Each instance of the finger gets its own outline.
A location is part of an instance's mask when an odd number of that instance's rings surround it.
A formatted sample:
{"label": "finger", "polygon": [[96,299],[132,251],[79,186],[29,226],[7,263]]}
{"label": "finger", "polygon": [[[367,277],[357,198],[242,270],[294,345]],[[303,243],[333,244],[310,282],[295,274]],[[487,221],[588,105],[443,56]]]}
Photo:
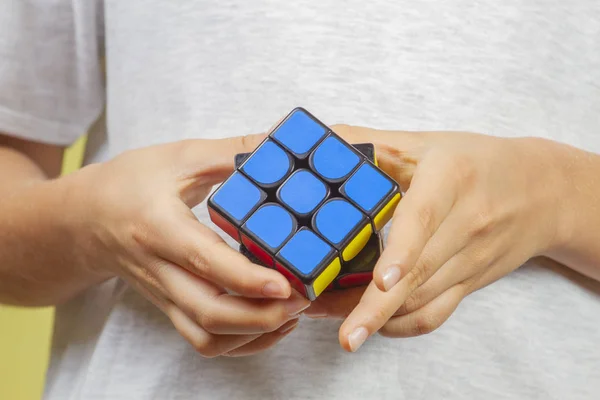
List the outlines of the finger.
{"label": "finger", "polygon": [[[367,289],[360,302],[343,323],[340,332],[340,340],[342,345],[347,344],[347,349],[358,348],[367,337],[378,330],[409,300],[408,308],[418,308],[413,302],[418,301],[418,296],[423,292],[411,297],[423,283],[427,283],[430,277],[435,276],[435,272],[465,246],[469,239],[469,234],[460,233],[462,217],[459,213],[452,213],[442,224],[434,236],[426,245],[414,268],[402,279],[388,291],[381,291],[373,281]],[[429,290],[436,290],[440,293],[450,287],[448,281],[436,281],[434,288]],[[486,249],[478,245],[482,254],[497,254],[494,252],[486,253]],[[454,277],[443,275],[443,279],[454,281]],[[471,276],[464,274],[462,280]],[[456,266],[449,270],[456,272]],[[454,232],[458,239],[452,238]],[[470,274],[474,273],[472,268]]]}
{"label": "finger", "polygon": [[499,244],[491,245],[488,240],[479,239],[472,242],[452,257],[421,286],[412,292],[394,315],[404,315],[415,311],[431,301],[450,288],[472,277],[481,271],[486,270],[500,258],[503,252],[499,250]]}
{"label": "finger", "polygon": [[382,335],[388,337],[400,338],[417,336],[427,334],[432,332],[438,328],[449,318],[465,295],[465,289],[463,285],[459,284],[452,287],[423,307],[414,312],[403,316],[395,317],[388,321],[378,332]]}
{"label": "finger", "polygon": [[235,349],[223,355],[233,357],[239,357],[252,355],[266,350],[274,346],[285,337],[298,327],[298,319],[289,321],[276,331],[270,333],[266,333],[249,343]]}
{"label": "finger", "polygon": [[234,170],[234,158],[235,154],[251,152],[266,139],[267,134],[255,134],[214,140],[198,139],[185,140],[171,144],[176,152],[174,157],[178,162],[176,175],[179,183],[179,193],[182,199],[189,206],[193,206],[197,197],[193,193],[200,188],[209,187],[226,179]]}
{"label": "finger", "polygon": [[[447,175],[447,169],[436,160],[430,161],[424,160],[417,170],[410,187],[395,211],[387,240],[387,246],[384,250],[374,269],[373,281],[381,291],[388,291],[404,277],[408,280],[412,288],[420,286],[424,281],[427,275],[420,275],[423,270],[413,269],[422,253],[424,248],[448,215],[454,204],[457,193],[457,187],[453,182],[452,177]],[[438,257],[443,258],[447,254],[443,254]],[[440,263],[437,258],[433,263]]]}
{"label": "finger", "polygon": [[268,135],[283,119],[283,117],[267,131],[269,133],[240,136],[208,141],[204,140],[189,140],[178,144],[183,150],[183,159],[187,161],[183,174],[179,171],[178,175],[182,177],[180,181],[179,192],[181,198],[188,207],[192,208],[201,202],[208,194],[211,187],[217,183],[224,181],[235,169],[234,158],[236,154],[252,152],[266,139]]}
{"label": "finger", "polygon": [[431,134],[427,132],[387,131],[347,125],[334,125],[330,128],[348,142],[352,144],[363,143],[371,143],[375,146],[375,150],[378,166],[391,176],[400,186],[405,191],[409,186],[413,176],[416,167],[422,155],[426,143],[430,140]]}
{"label": "finger", "polygon": [[180,268],[174,266],[164,272],[159,279],[170,295],[171,300],[207,332],[215,334],[255,334],[275,331],[288,321],[298,316],[310,303],[307,299],[296,293],[286,300],[252,299],[226,293],[220,288]]}
{"label": "finger", "polygon": [[408,279],[403,279],[389,291],[384,292],[379,289],[374,282],[370,283],[361,299],[359,303],[345,320],[339,330],[339,337],[340,343],[345,350],[350,351],[356,351],[364,342],[368,337],[379,330],[394,314],[403,303],[411,292],[410,283]]}
{"label": "finger", "polygon": [[467,295],[486,286],[498,280],[527,262],[533,255],[523,249],[517,249],[513,248],[511,252],[506,252],[503,256],[498,258],[492,265],[480,274],[472,277],[465,281],[465,285],[467,288]]}
{"label": "finger", "polygon": [[246,297],[277,298],[285,299],[291,295],[291,287],[288,280],[282,275],[276,271],[250,262],[247,258],[232,248],[216,233],[198,221],[189,210],[179,210],[179,215],[162,217],[162,221],[157,224],[156,235],[149,235],[147,240],[159,257],[181,266],[194,274],[220,286]]}
{"label": "finger", "polygon": [[365,290],[365,287],[358,287],[332,292],[326,292],[322,294],[304,311],[304,315],[310,318],[344,318],[350,314],[350,313],[359,302]]}
{"label": "finger", "polygon": [[181,310],[174,305],[168,308],[168,315],[177,330],[196,350],[199,353],[205,357],[212,358],[224,354],[253,341],[258,338],[261,334],[239,335],[213,335],[200,327]]}
{"label": "finger", "polygon": [[139,280],[133,277],[124,276],[123,278],[128,284],[131,287],[139,293],[158,308],[164,313],[167,314],[168,307],[173,304],[163,293],[163,291],[157,289],[151,285],[147,285],[143,283]]}

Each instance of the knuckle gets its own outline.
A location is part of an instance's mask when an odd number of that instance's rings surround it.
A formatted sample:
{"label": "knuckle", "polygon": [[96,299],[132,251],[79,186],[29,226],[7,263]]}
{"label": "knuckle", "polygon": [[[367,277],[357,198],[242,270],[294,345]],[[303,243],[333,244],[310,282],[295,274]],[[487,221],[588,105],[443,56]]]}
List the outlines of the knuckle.
{"label": "knuckle", "polygon": [[472,223],[470,233],[472,237],[484,236],[490,233],[495,229],[497,221],[493,211],[490,206],[478,206],[475,214],[472,219]]}
{"label": "knuckle", "polygon": [[428,277],[432,275],[436,268],[437,261],[435,257],[432,252],[425,251],[421,255],[417,264],[414,269],[416,270],[415,273],[418,274],[419,280],[418,286],[420,286],[423,282]]}
{"label": "knuckle", "polygon": [[424,272],[422,268],[413,268],[408,272],[407,276],[407,280],[409,285],[409,289],[412,291],[416,290],[419,287],[424,283],[426,278]]}
{"label": "knuckle", "polygon": [[212,340],[209,340],[208,343],[200,348],[196,348],[196,351],[200,354],[205,358],[214,358],[220,356],[221,354],[218,348],[212,342]]}
{"label": "knuckle", "polygon": [[151,230],[148,224],[143,221],[138,220],[129,224],[129,231],[128,235],[132,241],[145,250],[150,250],[149,239],[151,235]]}
{"label": "knuckle", "polygon": [[202,313],[198,316],[197,320],[201,327],[208,332],[214,333],[220,329],[222,325],[222,318],[220,313],[213,307],[208,307],[206,311]]}
{"label": "knuckle", "polygon": [[283,311],[279,313],[269,313],[268,316],[262,319],[259,324],[259,329],[265,332],[272,332],[276,330],[282,326],[286,321],[287,317]]}
{"label": "knuckle", "polygon": [[152,279],[152,281],[157,281],[159,277],[164,275],[167,268],[167,264],[160,260],[156,260],[149,262],[144,270],[147,277]]}
{"label": "knuckle", "polygon": [[190,266],[201,276],[208,277],[206,276],[211,276],[211,265],[200,251],[194,249],[189,251],[189,255],[185,258],[189,261]]}
{"label": "knuckle", "polygon": [[458,182],[466,187],[470,186],[475,182],[477,175],[477,169],[473,160],[472,157],[466,154],[459,154],[452,156],[451,161],[452,168],[451,169],[454,179]]}
{"label": "knuckle", "polygon": [[486,249],[477,249],[479,250],[474,250],[470,257],[470,262],[472,267],[478,267],[487,266],[491,264],[493,260],[493,256],[491,252]]}
{"label": "knuckle", "polygon": [[417,290],[408,297],[404,303],[401,308],[402,308],[404,313],[410,313],[416,310],[420,307],[420,297]]}
{"label": "knuckle", "polygon": [[432,234],[432,226],[434,221],[434,217],[433,210],[429,207],[424,206],[417,208],[417,218],[421,228],[427,232],[427,233]]}
{"label": "knuckle", "polygon": [[196,352],[206,358],[213,358],[219,355],[216,347],[213,342],[214,342],[212,335],[207,336],[201,335],[203,336],[195,336],[188,339],[191,345],[192,345]]}
{"label": "knuckle", "polygon": [[431,314],[423,314],[416,317],[415,322],[415,332],[419,335],[425,335],[431,333],[437,329],[441,324],[440,319],[435,316]]}

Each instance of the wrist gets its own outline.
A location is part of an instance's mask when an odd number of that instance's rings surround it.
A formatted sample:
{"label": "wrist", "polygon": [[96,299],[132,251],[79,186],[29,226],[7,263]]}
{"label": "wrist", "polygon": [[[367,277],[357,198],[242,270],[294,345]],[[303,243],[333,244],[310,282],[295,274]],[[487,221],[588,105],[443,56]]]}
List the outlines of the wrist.
{"label": "wrist", "polygon": [[574,175],[572,169],[574,148],[548,139],[528,137],[528,138],[515,139],[523,143],[526,157],[530,160],[533,172],[530,177],[532,186],[537,188],[536,193],[540,193],[541,197],[533,202],[535,208],[532,212],[541,211],[538,226],[541,230],[540,235],[543,239],[540,244],[538,255],[552,255],[569,244],[574,233],[574,229],[576,216],[574,211],[578,206],[578,201],[571,188],[573,184]]}
{"label": "wrist", "polygon": [[67,246],[64,250],[68,257],[75,273],[92,283],[98,283],[115,276],[107,269],[101,267],[96,246],[97,242],[94,238],[96,229],[98,215],[93,208],[91,200],[93,195],[86,181],[89,177],[81,171],[69,175],[47,183],[53,186],[48,189],[51,193],[54,210],[60,210],[52,213],[53,224],[63,236],[61,242]]}

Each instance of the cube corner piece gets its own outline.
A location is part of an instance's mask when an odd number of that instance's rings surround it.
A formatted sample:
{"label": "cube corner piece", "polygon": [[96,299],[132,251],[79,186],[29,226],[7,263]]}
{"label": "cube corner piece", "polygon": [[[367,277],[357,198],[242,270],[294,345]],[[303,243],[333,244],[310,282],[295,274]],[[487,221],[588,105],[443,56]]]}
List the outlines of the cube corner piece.
{"label": "cube corner piece", "polygon": [[207,201],[209,216],[212,222],[238,242],[241,242],[239,230],[242,225],[250,214],[260,207],[267,197],[267,194],[242,174],[236,171],[216,189]]}
{"label": "cube corner piece", "polygon": [[394,180],[370,161],[364,161],[340,188],[340,193],[353,204],[369,217],[373,224],[375,231],[380,231],[390,220],[401,198],[399,186]]}

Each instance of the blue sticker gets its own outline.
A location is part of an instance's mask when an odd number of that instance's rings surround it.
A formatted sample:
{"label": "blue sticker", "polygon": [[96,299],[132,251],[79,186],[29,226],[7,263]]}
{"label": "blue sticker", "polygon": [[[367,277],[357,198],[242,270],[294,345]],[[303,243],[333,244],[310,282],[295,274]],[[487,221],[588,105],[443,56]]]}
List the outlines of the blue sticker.
{"label": "blue sticker", "polygon": [[313,174],[307,170],[302,169],[293,173],[287,181],[282,186],[279,193],[280,199],[291,208],[299,214],[305,214],[312,211],[323,201],[327,194],[327,186]]}
{"label": "blue sticker", "polygon": [[261,184],[269,185],[277,182],[284,178],[291,168],[291,160],[288,154],[279,146],[271,140],[266,140],[257,150],[243,165],[242,170],[245,173],[257,182]]}
{"label": "blue sticker", "polygon": [[312,164],[316,172],[327,179],[337,180],[346,176],[360,163],[360,157],[345,144],[334,136],[330,136],[320,144],[312,155]]}
{"label": "blue sticker", "polygon": [[278,141],[295,154],[299,155],[303,155],[312,149],[321,139],[326,134],[326,129],[301,110],[295,110],[275,132],[273,135]]}
{"label": "blue sticker", "polygon": [[336,245],[340,244],[360,222],[363,218],[363,214],[359,210],[346,200],[337,198],[325,203],[316,213],[314,223],[314,229],[328,240]]}
{"label": "blue sticker", "polygon": [[331,246],[324,241],[311,231],[307,229],[302,229],[293,236],[284,246],[278,254],[285,259],[295,268],[304,275],[309,275],[319,267],[327,256],[333,250]]}
{"label": "blue sticker", "polygon": [[261,201],[262,191],[249,180],[237,171],[213,194],[213,202],[223,209],[227,213],[239,222],[243,220],[252,209]]}
{"label": "blue sticker", "polygon": [[364,163],[357,171],[357,172],[348,179],[343,187],[345,194],[365,211],[370,212],[390,193],[393,188],[392,182],[372,165],[368,163]]}
{"label": "blue sticker", "polygon": [[250,216],[244,225],[247,229],[273,249],[278,249],[292,233],[295,226],[293,216],[281,206],[276,204],[271,203],[263,206]]}

